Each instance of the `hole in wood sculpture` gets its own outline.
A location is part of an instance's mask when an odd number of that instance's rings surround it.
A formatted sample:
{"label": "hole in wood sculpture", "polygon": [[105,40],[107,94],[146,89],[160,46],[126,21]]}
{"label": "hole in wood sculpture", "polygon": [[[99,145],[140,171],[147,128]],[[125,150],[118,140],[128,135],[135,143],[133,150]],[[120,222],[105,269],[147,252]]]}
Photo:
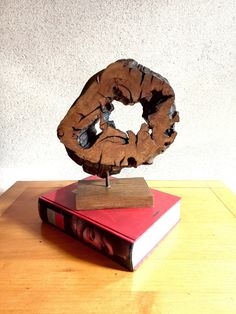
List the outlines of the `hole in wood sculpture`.
{"label": "hole in wood sculpture", "polygon": [[161,91],[155,91],[155,90],[151,92],[151,96],[150,99],[144,98],[140,99],[140,103],[142,104],[143,108],[143,117],[146,121],[148,120],[148,116],[156,112],[158,112],[161,107],[171,96],[164,96]]}
{"label": "hole in wood sculpture", "polygon": [[[111,103],[113,103],[115,110],[111,112],[110,119],[115,122],[114,123],[116,128],[120,130],[122,130],[126,132],[130,130],[135,134],[137,134],[140,128],[140,125],[145,122],[143,118],[142,117],[142,107],[140,103],[136,103],[131,105],[125,105],[118,101],[115,100]],[[128,119],[128,124],[127,122]]]}
{"label": "hole in wood sculpture", "polygon": [[130,157],[128,159],[128,165],[131,167],[137,167],[137,163],[135,159],[136,158]]}
{"label": "hole in wood sculpture", "polygon": [[96,134],[97,136],[101,134],[102,132],[102,130],[100,126],[100,121],[97,121],[94,126],[96,131]]}

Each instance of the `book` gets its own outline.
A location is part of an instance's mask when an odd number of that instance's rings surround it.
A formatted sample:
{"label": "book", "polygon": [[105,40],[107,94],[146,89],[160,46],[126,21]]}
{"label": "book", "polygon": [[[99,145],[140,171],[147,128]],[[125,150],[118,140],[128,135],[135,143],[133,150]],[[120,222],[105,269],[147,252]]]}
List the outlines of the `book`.
{"label": "book", "polygon": [[135,270],[149,254],[154,248],[180,220],[180,197],[152,189],[153,199],[154,206],[149,208],[123,208],[107,209],[85,210],[75,210],[76,194],[78,181],[65,187],[44,194],[39,197],[38,202],[39,214],[43,222],[48,223],[58,228],[111,258],[131,271]]}

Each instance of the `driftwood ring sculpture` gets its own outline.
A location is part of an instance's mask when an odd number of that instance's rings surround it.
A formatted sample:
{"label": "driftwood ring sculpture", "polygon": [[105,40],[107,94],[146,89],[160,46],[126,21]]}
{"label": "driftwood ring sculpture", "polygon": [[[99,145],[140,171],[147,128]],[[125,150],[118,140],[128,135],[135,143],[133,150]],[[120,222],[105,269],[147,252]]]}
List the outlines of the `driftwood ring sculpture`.
{"label": "driftwood ring sculpture", "polygon": [[[105,69],[97,73],[91,77],[84,87],[80,95],[71,107],[58,127],[57,133],[60,140],[64,144],[68,154],[76,163],[82,166],[85,172],[105,178],[108,172],[110,175],[119,173],[124,167],[136,167],[143,164],[151,164],[154,158],[159,154],[165,151],[175,139],[177,133],[174,129],[174,124],[180,120],[174,104],[175,95],[173,90],[166,79],[160,75],[141,65],[131,59],[126,60],[119,60],[111,64]],[[115,122],[109,120],[110,113],[115,109],[112,103],[113,99],[119,101],[125,105],[132,105],[136,103],[141,103],[143,110],[142,116],[145,122],[141,126],[137,134],[130,130],[126,132],[116,129]],[[101,130],[98,134],[95,126],[98,122]]]}

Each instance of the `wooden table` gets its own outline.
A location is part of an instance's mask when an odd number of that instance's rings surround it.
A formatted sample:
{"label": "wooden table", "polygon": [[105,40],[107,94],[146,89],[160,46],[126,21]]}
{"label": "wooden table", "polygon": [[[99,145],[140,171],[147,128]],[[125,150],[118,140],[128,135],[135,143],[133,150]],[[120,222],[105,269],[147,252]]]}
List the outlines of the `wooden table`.
{"label": "wooden table", "polygon": [[181,214],[181,221],[160,244],[135,273],[128,272],[113,261],[49,225],[42,224],[37,214],[37,198],[42,193],[71,183],[73,181],[53,181],[49,182],[17,182],[0,197],[0,253],[0,313],[51,313],[171,313],[215,313],[236,313],[236,197],[219,181],[149,181],[150,186],[182,197]]}

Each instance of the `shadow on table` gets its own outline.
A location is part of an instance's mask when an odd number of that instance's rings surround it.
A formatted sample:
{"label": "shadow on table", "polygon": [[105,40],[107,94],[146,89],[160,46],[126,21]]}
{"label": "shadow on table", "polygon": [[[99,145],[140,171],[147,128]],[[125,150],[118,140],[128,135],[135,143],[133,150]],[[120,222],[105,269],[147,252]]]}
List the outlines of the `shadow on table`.
{"label": "shadow on table", "polygon": [[126,269],[121,266],[111,259],[101,253],[97,250],[91,247],[63,232],[55,227],[48,224],[42,221],[41,228],[41,235],[43,240],[47,242],[51,245],[55,246],[67,254],[74,257],[92,264],[96,264],[104,267],[111,268],[118,270],[122,270],[125,271]]}
{"label": "shadow on table", "polygon": [[41,245],[46,242],[50,246],[56,247],[61,251],[68,255],[68,263],[70,257],[78,258],[78,261],[84,261],[91,264],[99,265],[103,267],[126,271],[127,270],[114,261],[94,249],[88,246],[60,230],[55,227],[41,221],[38,212],[38,197],[44,193],[57,188],[44,188],[46,187],[36,188],[29,188],[24,191],[12,204],[4,213],[1,217],[2,222],[7,225],[8,232],[15,242],[19,242],[19,252],[21,252],[21,248],[27,246],[27,250],[33,255],[31,256],[37,255],[38,251],[43,252]]}

